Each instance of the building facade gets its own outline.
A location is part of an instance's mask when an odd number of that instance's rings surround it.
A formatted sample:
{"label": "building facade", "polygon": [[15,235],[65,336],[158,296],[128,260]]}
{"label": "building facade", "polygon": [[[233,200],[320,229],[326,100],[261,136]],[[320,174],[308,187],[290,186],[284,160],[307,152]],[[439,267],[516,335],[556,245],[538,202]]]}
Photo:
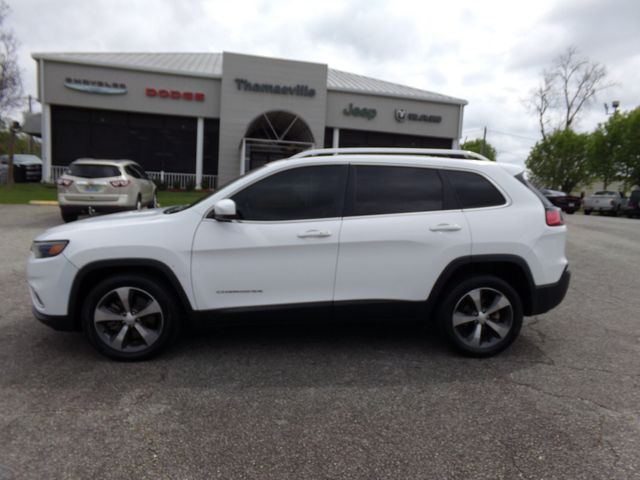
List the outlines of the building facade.
{"label": "building facade", "polygon": [[455,148],[460,137],[465,100],[328,68],[325,64],[261,57],[226,52],[218,53],[37,53],[39,99],[42,106],[43,176],[51,180],[52,166],[64,166],[78,158],[127,158],[137,161],[148,171],[192,173],[198,186],[204,175],[215,175],[218,183],[228,181],[267,162],[286,157],[311,147],[356,147],[361,146]]}

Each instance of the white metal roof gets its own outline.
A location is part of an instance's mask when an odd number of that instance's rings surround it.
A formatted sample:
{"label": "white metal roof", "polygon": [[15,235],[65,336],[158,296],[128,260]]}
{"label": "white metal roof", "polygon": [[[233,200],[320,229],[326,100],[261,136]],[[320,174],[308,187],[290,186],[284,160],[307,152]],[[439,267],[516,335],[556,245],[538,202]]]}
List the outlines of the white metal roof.
{"label": "white metal roof", "polygon": [[[55,53],[35,53],[31,56],[37,60],[41,59],[45,60],[69,63],[109,67],[190,76],[214,78],[221,78],[223,71],[223,53],[185,53],[181,52],[163,53],[69,52],[57,52]],[[452,104],[465,105],[465,100],[365,76],[328,68],[327,90],[387,96]]]}

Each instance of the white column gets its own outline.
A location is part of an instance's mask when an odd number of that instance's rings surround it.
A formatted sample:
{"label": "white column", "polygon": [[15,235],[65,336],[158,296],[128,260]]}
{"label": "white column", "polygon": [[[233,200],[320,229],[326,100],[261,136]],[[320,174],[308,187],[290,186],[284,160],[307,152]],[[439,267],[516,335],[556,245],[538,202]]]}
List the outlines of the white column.
{"label": "white column", "polygon": [[204,118],[198,116],[197,123],[196,156],[196,169],[195,167],[196,175],[196,189],[199,190],[202,188],[203,162],[204,129]]}
{"label": "white column", "polygon": [[339,128],[335,128],[333,129],[332,148],[339,148],[340,141],[340,130]]}
{"label": "white column", "polygon": [[240,175],[244,175],[245,171],[246,144],[246,140],[244,137],[241,142],[240,155]]}
{"label": "white column", "polygon": [[47,183],[52,181],[52,173],[51,134],[51,110],[50,105],[47,103],[42,105],[41,120],[41,137],[42,141],[41,148],[41,152],[43,164],[42,171],[42,182]]}

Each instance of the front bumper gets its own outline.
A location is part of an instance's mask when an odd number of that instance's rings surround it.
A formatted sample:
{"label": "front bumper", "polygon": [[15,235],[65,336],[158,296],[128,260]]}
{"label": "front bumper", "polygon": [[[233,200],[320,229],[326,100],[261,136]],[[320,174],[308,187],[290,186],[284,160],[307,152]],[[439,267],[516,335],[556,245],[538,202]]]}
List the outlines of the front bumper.
{"label": "front bumper", "polygon": [[536,287],[533,291],[530,311],[525,313],[528,315],[536,315],[545,313],[559,305],[566,295],[570,283],[571,273],[567,265],[558,282],[552,284]]}
{"label": "front bumper", "polygon": [[41,312],[36,309],[35,306],[32,306],[32,311],[35,318],[44,324],[58,331],[75,331],[79,329],[77,325],[74,322],[72,317],[68,315],[48,315]]}

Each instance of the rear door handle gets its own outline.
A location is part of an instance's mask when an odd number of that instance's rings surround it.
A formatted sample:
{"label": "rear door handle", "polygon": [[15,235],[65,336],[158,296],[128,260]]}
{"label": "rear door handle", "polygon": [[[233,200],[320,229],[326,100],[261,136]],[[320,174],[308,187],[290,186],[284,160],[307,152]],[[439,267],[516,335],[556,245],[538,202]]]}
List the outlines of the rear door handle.
{"label": "rear door handle", "polygon": [[297,236],[300,238],[311,238],[315,237],[316,238],[327,237],[331,236],[331,232],[327,230],[321,230],[311,229],[313,230],[308,230],[304,232],[299,233]]}
{"label": "rear door handle", "polygon": [[463,228],[459,225],[455,224],[450,224],[442,223],[437,225],[431,226],[429,227],[430,231],[437,232],[452,232],[461,230]]}

